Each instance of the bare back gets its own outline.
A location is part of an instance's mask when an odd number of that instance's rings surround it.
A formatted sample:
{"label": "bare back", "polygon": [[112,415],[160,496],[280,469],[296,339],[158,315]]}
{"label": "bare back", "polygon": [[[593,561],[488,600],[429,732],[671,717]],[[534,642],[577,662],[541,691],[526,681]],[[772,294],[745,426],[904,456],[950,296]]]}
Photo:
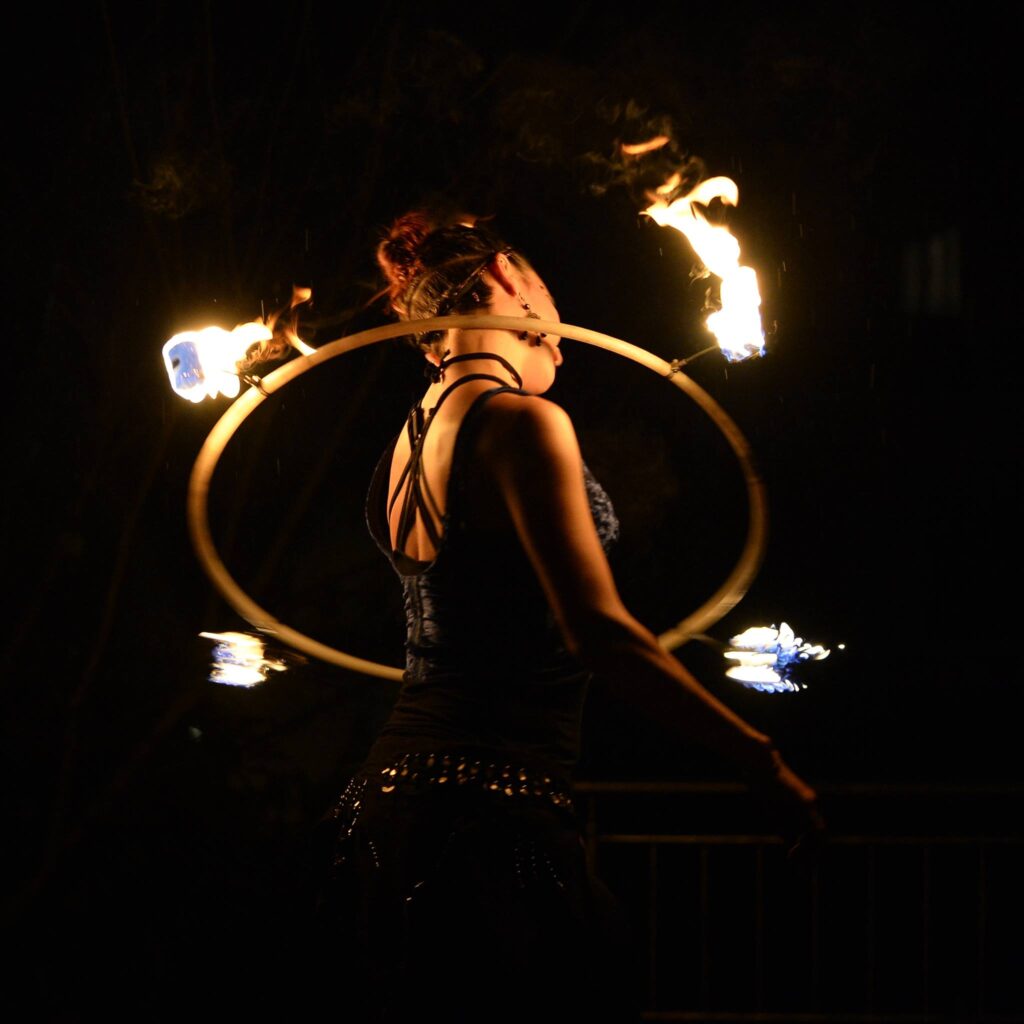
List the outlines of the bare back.
{"label": "bare back", "polygon": [[[445,386],[436,384],[429,388],[419,406],[424,410],[424,435],[418,445],[407,428],[397,438],[391,461],[388,490],[388,522],[392,549],[417,563],[430,563],[436,558],[448,508],[448,489],[456,444],[463,420],[480,395],[504,384],[500,379],[489,376],[467,381],[464,385],[452,384],[450,394],[444,399]],[[501,516],[497,501],[473,501],[477,512],[489,521],[477,525],[495,527],[508,525],[507,516]],[[418,478],[419,494],[410,501],[409,490],[417,485]],[[471,490],[479,496],[486,488],[470,486]],[[410,467],[417,459],[419,467],[410,473]],[[481,483],[478,474],[473,474],[475,484]]]}

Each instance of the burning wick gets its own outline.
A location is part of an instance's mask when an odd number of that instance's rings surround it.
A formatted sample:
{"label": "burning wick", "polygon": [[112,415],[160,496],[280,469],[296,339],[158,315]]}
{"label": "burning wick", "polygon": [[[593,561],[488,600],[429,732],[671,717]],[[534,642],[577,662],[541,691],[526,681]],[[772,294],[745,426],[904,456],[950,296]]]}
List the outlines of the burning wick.
{"label": "burning wick", "polygon": [[[240,324],[230,331],[214,326],[176,334],[163,345],[163,358],[172,388],[179,395],[197,404],[207,397],[214,398],[219,394],[232,399],[238,396],[244,374],[240,368],[254,345],[270,342],[275,338],[276,313],[265,322],[257,321]],[[287,324],[276,332],[304,356],[316,351],[299,337],[291,324]],[[295,287],[289,311],[310,300],[312,293],[310,289]]]}
{"label": "burning wick", "polygon": [[765,692],[792,692],[807,687],[794,681],[789,676],[796,665],[811,660],[824,660],[831,651],[819,645],[813,645],[796,636],[789,625],[783,621],[780,627],[753,627],[731,639],[724,655],[727,660],[734,663],[726,672],[727,676],[750,688]]}
{"label": "burning wick", "polygon": [[216,641],[212,654],[213,662],[209,680],[214,683],[251,688],[265,681],[270,671],[285,671],[287,667],[284,661],[266,656],[264,640],[257,635],[234,632],[220,633],[200,632],[201,637]]}
{"label": "burning wick", "polygon": [[239,394],[241,380],[238,365],[253,344],[270,340],[273,336],[271,329],[264,323],[252,322],[237,326],[231,332],[212,325],[197,331],[181,332],[167,341],[163,348],[163,357],[172,388],[179,395],[195,403],[221,394],[228,398],[234,398]]}
{"label": "burning wick", "polygon": [[764,353],[764,334],[760,314],[760,296],[754,269],[739,264],[740,249],[737,240],[724,226],[711,224],[697,206],[706,206],[715,198],[734,207],[738,202],[738,188],[735,182],[725,176],[703,180],[688,194],[669,203],[666,198],[680,181],[678,173],[653,193],[657,198],[644,212],[660,225],[674,227],[685,235],[699,258],[709,270],[721,279],[721,308],[708,317],[706,324],[728,360],[737,361]]}

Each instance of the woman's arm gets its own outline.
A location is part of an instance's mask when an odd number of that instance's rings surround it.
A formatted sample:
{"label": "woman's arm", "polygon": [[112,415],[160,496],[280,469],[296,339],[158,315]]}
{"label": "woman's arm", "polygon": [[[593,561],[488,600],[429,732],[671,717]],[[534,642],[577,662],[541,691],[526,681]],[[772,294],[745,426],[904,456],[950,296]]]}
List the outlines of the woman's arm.
{"label": "woman's arm", "polygon": [[540,397],[498,396],[493,397],[480,440],[483,460],[508,509],[520,539],[542,585],[570,650],[583,664],[598,671],[640,711],[664,726],[675,729],[682,740],[696,741],[728,758],[756,784],[769,788],[768,796],[796,832],[816,826],[815,793],[782,762],[769,737],[750,726],[701,686],[685,668],[658,644],[654,636],[623,606],[592,519],[584,483],[580,451],[571,420],[560,407]]}

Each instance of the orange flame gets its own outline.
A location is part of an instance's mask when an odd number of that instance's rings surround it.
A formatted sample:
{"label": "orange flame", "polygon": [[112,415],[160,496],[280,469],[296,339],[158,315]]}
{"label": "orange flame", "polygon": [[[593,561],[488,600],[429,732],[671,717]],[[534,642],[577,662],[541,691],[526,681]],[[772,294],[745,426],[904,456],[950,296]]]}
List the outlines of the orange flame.
{"label": "orange flame", "polygon": [[240,389],[238,365],[253,344],[268,341],[274,336],[271,327],[261,322],[251,322],[235,327],[231,332],[212,325],[197,331],[185,331],[174,336],[163,345],[163,358],[173,389],[180,395],[194,402],[221,394],[229,398],[237,397]]}
{"label": "orange flame", "polygon": [[669,137],[665,135],[659,135],[640,143],[630,144],[622,143],[621,148],[622,152],[627,155],[642,155],[653,151],[663,147],[671,141]]}
{"label": "orange flame", "polygon": [[760,298],[755,271],[739,264],[740,248],[734,236],[723,226],[711,224],[697,206],[706,206],[715,198],[732,207],[738,204],[738,188],[735,182],[725,176],[703,180],[688,194],[669,202],[666,198],[679,183],[679,176],[675,175],[652,195],[654,202],[644,212],[660,225],[674,227],[686,236],[697,255],[708,269],[721,279],[721,309],[708,317],[707,326],[728,358],[734,361],[763,352],[764,336],[760,314]]}
{"label": "orange flame", "polygon": [[669,179],[655,190],[656,195],[663,196],[669,195],[679,187],[682,179],[680,173],[676,172],[671,175]]}
{"label": "orange flame", "polygon": [[[195,331],[179,332],[163,345],[163,358],[172,388],[180,395],[194,402],[220,394],[234,399],[240,391],[240,375],[245,365],[251,365],[250,352],[255,345],[265,346],[280,337],[305,356],[316,350],[300,338],[295,329],[296,317],[292,316],[278,328],[279,313],[273,313],[263,321],[255,321],[238,325],[230,331],[214,326]],[[312,292],[310,288],[295,286],[288,310],[290,314],[300,305],[311,300]],[[268,358],[277,358],[283,354],[270,344]]]}
{"label": "orange flame", "polygon": [[[297,314],[291,316],[286,323],[278,328],[277,323],[280,313],[273,313],[267,319],[267,323],[271,330],[283,335],[289,344],[304,355],[308,355],[316,350],[301,339],[295,329]],[[288,314],[293,314],[297,307],[312,300],[312,289],[304,286],[293,286],[292,297],[288,309]]]}

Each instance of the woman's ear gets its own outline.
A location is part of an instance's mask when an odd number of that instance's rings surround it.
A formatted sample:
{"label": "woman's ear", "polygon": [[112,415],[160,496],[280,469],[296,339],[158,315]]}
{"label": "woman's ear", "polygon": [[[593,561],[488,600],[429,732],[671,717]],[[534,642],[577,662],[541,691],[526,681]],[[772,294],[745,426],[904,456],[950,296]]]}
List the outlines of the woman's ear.
{"label": "woman's ear", "polygon": [[492,260],[488,266],[488,271],[500,288],[510,296],[517,296],[519,289],[512,279],[513,268],[508,256],[503,253],[498,253]]}

